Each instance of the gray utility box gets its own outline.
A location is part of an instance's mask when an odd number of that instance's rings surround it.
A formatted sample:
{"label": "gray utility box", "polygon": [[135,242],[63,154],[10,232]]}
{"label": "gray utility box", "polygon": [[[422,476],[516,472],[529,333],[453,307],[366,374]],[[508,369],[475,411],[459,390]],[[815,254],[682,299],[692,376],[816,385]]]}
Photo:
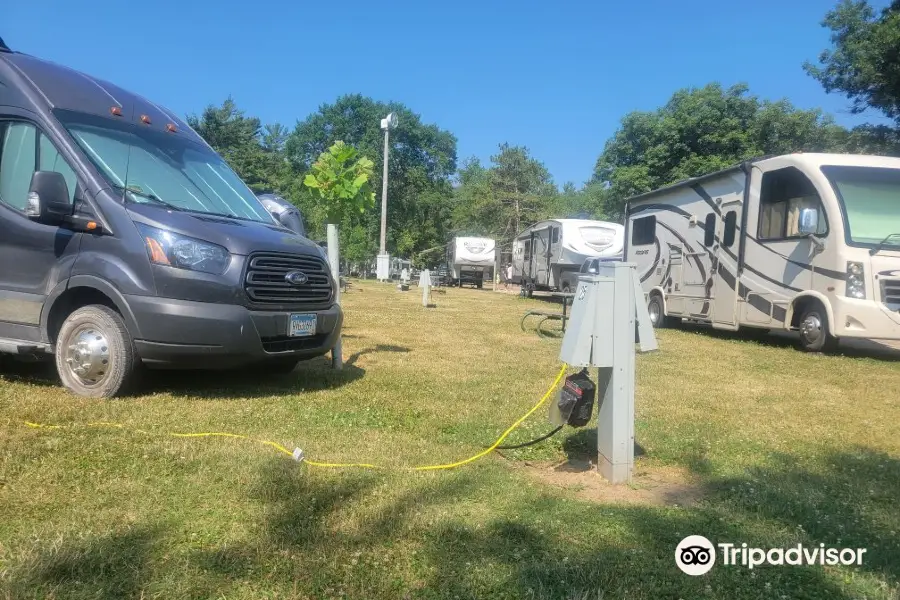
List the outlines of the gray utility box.
{"label": "gray utility box", "polygon": [[612,483],[628,483],[631,479],[634,460],[634,412],[635,344],[639,339],[641,352],[657,350],[657,343],[647,310],[646,303],[636,275],[635,265],[631,263],[612,262],[600,265],[598,275],[583,276],[578,279],[572,306],[570,321],[563,340],[559,359],[572,366],[598,368],[597,384],[598,406],[598,471]]}

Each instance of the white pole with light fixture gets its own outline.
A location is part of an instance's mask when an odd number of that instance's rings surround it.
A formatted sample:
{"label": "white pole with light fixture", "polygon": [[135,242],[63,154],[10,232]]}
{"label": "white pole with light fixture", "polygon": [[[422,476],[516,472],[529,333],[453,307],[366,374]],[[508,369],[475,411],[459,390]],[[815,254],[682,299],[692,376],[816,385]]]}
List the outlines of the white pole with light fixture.
{"label": "white pole with light fixture", "polygon": [[389,273],[389,267],[390,259],[386,249],[387,205],[388,175],[389,143],[389,132],[397,127],[398,123],[398,119],[396,113],[391,112],[381,120],[381,128],[385,131],[384,145],[383,168],[382,194],[381,217],[380,248],[377,259],[376,272],[377,278],[382,281],[386,281],[390,278]]}

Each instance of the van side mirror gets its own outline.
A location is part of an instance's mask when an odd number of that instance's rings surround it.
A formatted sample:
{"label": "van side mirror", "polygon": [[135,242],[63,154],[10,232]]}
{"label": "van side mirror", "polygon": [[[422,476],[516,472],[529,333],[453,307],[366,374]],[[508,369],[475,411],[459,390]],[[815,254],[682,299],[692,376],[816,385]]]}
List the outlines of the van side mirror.
{"label": "van side mirror", "polygon": [[799,232],[804,235],[815,235],[818,231],[818,210],[811,208],[804,208],[800,210],[798,228]]}
{"label": "van side mirror", "polygon": [[69,191],[64,176],[60,173],[52,171],[37,171],[33,173],[26,202],[25,211],[26,216],[32,220],[49,225],[57,225],[73,214],[74,208],[70,200]]}

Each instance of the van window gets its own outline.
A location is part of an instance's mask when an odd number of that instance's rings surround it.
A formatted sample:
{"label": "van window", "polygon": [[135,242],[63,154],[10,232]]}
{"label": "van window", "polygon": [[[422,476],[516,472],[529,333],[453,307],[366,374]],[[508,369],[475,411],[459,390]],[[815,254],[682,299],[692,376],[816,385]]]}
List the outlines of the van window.
{"label": "van window", "polygon": [[792,166],[763,174],[760,198],[759,229],[759,239],[783,239],[803,236],[799,232],[799,211],[804,208],[813,208],[819,212],[819,234],[827,234],[827,224],[825,215],[819,196],[812,183],[801,171]]}
{"label": "van window", "polygon": [[64,160],[50,140],[34,126],[28,123],[12,121],[0,121],[0,201],[19,210],[24,210],[33,173],[38,170],[60,172],[67,182],[70,202],[74,196],[77,180],[74,172]]}
{"label": "van window", "polygon": [[724,230],[722,243],[726,247],[731,247],[734,243],[736,235],[737,214],[736,211],[729,211],[725,216]]}
{"label": "van window", "polygon": [[636,219],[632,221],[632,232],[631,241],[632,245],[643,245],[652,244],[655,239],[656,217],[655,215]]}
{"label": "van window", "polygon": [[713,245],[715,240],[716,218],[716,213],[710,213],[706,216],[704,228],[705,228],[704,235],[704,246],[709,247]]}

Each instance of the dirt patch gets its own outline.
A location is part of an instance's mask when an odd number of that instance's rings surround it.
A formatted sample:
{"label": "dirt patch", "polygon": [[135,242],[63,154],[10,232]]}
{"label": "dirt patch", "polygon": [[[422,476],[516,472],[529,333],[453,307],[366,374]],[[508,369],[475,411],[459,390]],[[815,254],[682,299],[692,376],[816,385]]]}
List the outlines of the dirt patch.
{"label": "dirt patch", "polygon": [[580,499],[601,503],[650,505],[659,506],[691,506],[696,504],[703,498],[699,487],[683,470],[672,467],[644,468],[636,464],[631,484],[613,485],[607,482],[597,471],[596,465],[586,461],[569,461],[552,464],[531,464],[521,467],[531,476],[542,482],[565,490]]}

